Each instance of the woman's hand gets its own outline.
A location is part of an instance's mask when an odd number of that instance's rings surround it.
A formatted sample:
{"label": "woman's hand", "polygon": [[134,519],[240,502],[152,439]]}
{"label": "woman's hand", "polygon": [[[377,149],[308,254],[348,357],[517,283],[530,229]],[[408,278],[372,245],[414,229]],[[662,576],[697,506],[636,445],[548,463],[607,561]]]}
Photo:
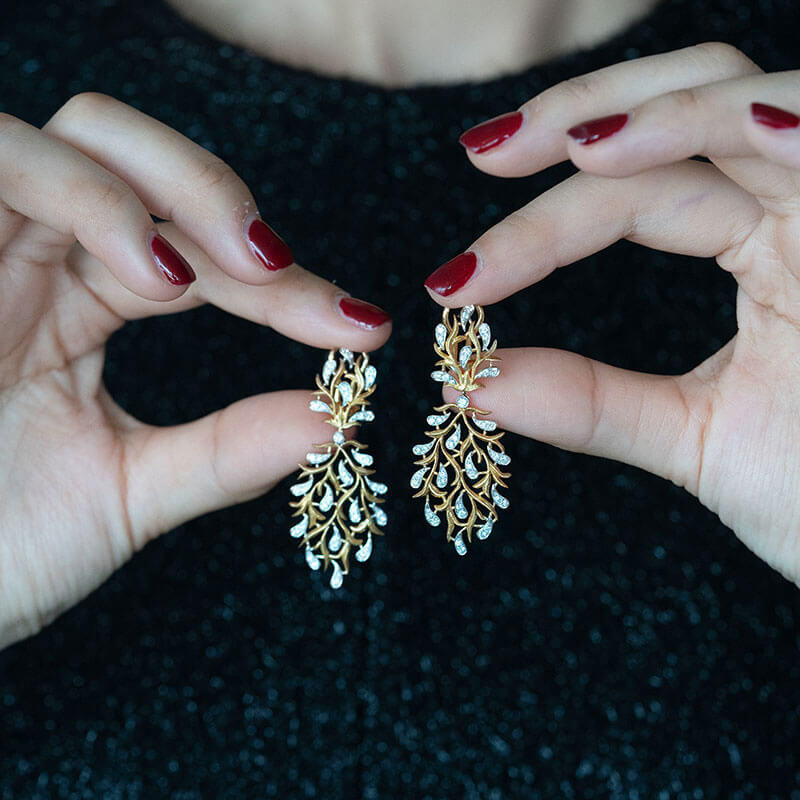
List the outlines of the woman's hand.
{"label": "woman's hand", "polygon": [[[536,348],[501,351],[503,373],[474,398],[506,428],[564,448],[615,459],[647,469],[688,489],[735,531],[749,548],[788,578],[800,584],[800,126],[800,71],[766,75],[734,47],[713,43],[616,65],[558,85],[527,102],[521,110],[472,129],[461,138],[475,166],[496,176],[525,176],[569,157],[582,170],[489,230],[462,255],[440,268],[425,282],[435,300],[448,306],[493,303],[567,265],[623,238],[665,251],[715,258],[737,279],[738,334],[717,353],[684,376],[655,376],[619,369],[567,352]],[[712,164],[687,159],[696,153],[708,157]]]}
{"label": "woman's hand", "polygon": [[[158,428],[138,422],[113,402],[101,383],[105,340],[127,320],[181,311],[208,302],[315,347],[379,348],[391,332],[388,316],[375,307],[347,298],[346,293],[295,265],[288,247],[258,217],[255,202],[245,185],[224,162],[163,124],[107,96],[89,93],[73,97],[41,130],[0,113],[0,412],[0,647],[30,634],[88,593],[153,537],[197,515],[251,498],[269,489],[300,462],[310,443],[329,437],[328,427],[309,411],[307,392],[285,391],[248,398],[202,419],[172,428]],[[173,222],[154,225],[150,213]],[[142,352],[141,359],[157,359],[159,354]]]}

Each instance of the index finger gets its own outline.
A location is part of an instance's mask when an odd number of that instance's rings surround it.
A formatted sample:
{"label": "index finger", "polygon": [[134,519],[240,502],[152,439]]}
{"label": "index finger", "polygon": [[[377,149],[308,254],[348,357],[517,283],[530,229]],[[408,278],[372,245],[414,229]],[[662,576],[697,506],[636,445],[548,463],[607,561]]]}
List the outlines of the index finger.
{"label": "index finger", "polygon": [[516,177],[531,174],[568,159],[566,130],[588,119],[602,118],[669,92],[732,78],[761,73],[761,69],[737,49],[725,43],[711,42],[617,64],[557,84],[528,101],[518,110],[478,125],[463,134],[460,140],[473,164],[484,172],[502,177]]}
{"label": "index finger", "polygon": [[70,144],[130,186],[152,214],[173,222],[206,252],[225,273],[243,282],[253,284],[267,283],[295,261],[290,249],[274,231],[260,219],[255,201],[246,185],[229,165],[202,147],[163,123],[107,95],[92,92],[74,96],[42,128],[47,134]]}

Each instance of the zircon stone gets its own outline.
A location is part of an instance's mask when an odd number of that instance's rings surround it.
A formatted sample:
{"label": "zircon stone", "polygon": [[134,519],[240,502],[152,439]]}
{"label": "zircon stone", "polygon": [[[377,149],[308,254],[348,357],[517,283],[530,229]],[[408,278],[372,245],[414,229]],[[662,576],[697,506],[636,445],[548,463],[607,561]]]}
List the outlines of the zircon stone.
{"label": "zircon stone", "polygon": [[477,537],[482,540],[485,540],[491,534],[494,522],[494,518],[489,517],[479,530],[477,532]]}
{"label": "zircon stone", "polygon": [[319,569],[320,565],[320,560],[311,549],[310,547],[307,547],[305,551],[305,556],[307,564],[309,568],[315,571]]}
{"label": "zircon stone", "polygon": [[342,545],[342,538],[340,533],[338,529],[334,526],[332,535],[330,536],[328,544],[328,548],[330,552],[335,553],[339,551]]}
{"label": "zircon stone", "polygon": [[456,427],[448,438],[445,443],[448,450],[454,450],[458,445],[460,441],[461,433],[461,428],[460,423],[457,423]]}
{"label": "zircon stone", "polygon": [[412,476],[410,483],[411,488],[415,489],[419,489],[426,474],[428,470],[428,467],[423,467],[416,471]]}
{"label": "zircon stone", "polygon": [[490,327],[487,323],[483,323],[479,326],[478,331],[483,347],[487,349],[489,348],[491,341],[491,332]]}
{"label": "zircon stone", "polygon": [[459,363],[462,369],[465,369],[470,358],[472,354],[472,348],[467,345],[462,346],[459,352]]}
{"label": "zircon stone", "polygon": [[340,446],[345,443],[346,438],[343,432],[337,429],[333,436],[333,441],[336,445]]}
{"label": "zircon stone", "polygon": [[343,582],[343,574],[339,564],[335,561],[332,562],[333,568],[333,573],[331,576],[329,584],[331,588],[335,590],[341,587]]}
{"label": "zircon stone", "polygon": [[334,496],[330,485],[326,485],[324,494],[318,505],[320,511],[325,512],[329,511],[332,508],[334,500]]}
{"label": "zircon stone", "polygon": [[462,393],[457,399],[456,404],[460,409],[464,409],[468,407],[470,403],[470,399],[467,395]]}
{"label": "zircon stone", "polygon": [[343,488],[347,488],[354,482],[354,478],[348,469],[344,461],[340,461],[337,470],[337,474],[340,486]]}
{"label": "zircon stone", "polygon": [[464,465],[465,472],[467,476],[470,480],[475,480],[479,477],[479,473],[472,459],[473,454],[471,451],[467,456],[465,460]]}
{"label": "zircon stone", "polygon": [[292,495],[298,497],[303,495],[307,493],[311,488],[314,482],[313,476],[310,476],[307,480],[301,483],[296,484],[290,487],[290,491]]}
{"label": "zircon stone", "polygon": [[310,401],[309,406],[310,410],[317,412],[323,412],[327,413],[332,414],[332,411],[329,405],[318,399]]}
{"label": "zircon stone", "polygon": [[358,562],[364,562],[368,560],[372,552],[373,547],[371,534],[368,534],[366,542],[360,546],[355,555]]}
{"label": "zircon stone", "polygon": [[369,503],[373,519],[378,526],[382,527],[386,525],[388,521],[387,515],[385,513],[378,505],[374,503]]}
{"label": "zircon stone", "polygon": [[437,343],[439,347],[443,347],[446,340],[447,334],[447,329],[445,325],[439,322],[435,329],[435,338]]}
{"label": "zircon stone", "polygon": [[356,450],[352,450],[352,456],[355,461],[362,466],[367,467],[373,464],[374,460],[372,456],[368,453],[363,452]]}
{"label": "zircon stone", "polygon": [[309,523],[308,515],[304,514],[301,520],[290,529],[290,535],[294,538],[300,538],[306,535]]}
{"label": "zircon stone", "polygon": [[369,364],[364,371],[364,382],[365,388],[369,388],[375,383],[377,375],[377,371],[375,367]]}
{"label": "zircon stone", "polygon": [[455,550],[458,555],[463,556],[467,554],[467,548],[465,543],[461,531],[456,536],[454,542]]}
{"label": "zircon stone", "polygon": [[460,313],[460,321],[462,328],[466,329],[468,325],[470,319],[474,310],[474,305],[468,305],[463,307]]}

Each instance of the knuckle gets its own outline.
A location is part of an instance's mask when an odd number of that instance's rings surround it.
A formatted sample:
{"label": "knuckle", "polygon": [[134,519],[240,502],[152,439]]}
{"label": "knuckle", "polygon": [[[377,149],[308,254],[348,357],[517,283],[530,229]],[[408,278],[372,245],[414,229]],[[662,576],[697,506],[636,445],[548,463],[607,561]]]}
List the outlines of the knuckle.
{"label": "knuckle", "polygon": [[82,119],[94,117],[112,107],[119,105],[119,101],[110,96],[98,92],[88,91],[72,96],[56,113],[52,119],[75,118]]}
{"label": "knuckle", "polygon": [[567,99],[581,104],[596,99],[596,94],[597,90],[596,81],[589,75],[573,76],[554,88]]}
{"label": "knuckle", "polygon": [[680,116],[687,115],[692,115],[699,111],[702,101],[697,88],[693,87],[688,87],[669,93],[665,98],[665,103],[667,104],[669,112]]}
{"label": "knuckle", "polygon": [[243,181],[228,164],[218,157],[208,154],[207,158],[201,161],[193,172],[191,180],[191,190],[208,190],[228,192],[239,194],[243,191],[247,191]]}
{"label": "knuckle", "polygon": [[99,184],[94,190],[95,202],[100,210],[107,212],[118,212],[123,210],[128,211],[133,204],[138,205],[138,201],[132,189],[122,180],[114,177],[110,177]]}
{"label": "knuckle", "polygon": [[741,51],[729,43],[717,41],[711,41],[698,44],[693,47],[694,54],[705,64],[710,64],[714,68],[726,74],[758,71],[756,65]]}

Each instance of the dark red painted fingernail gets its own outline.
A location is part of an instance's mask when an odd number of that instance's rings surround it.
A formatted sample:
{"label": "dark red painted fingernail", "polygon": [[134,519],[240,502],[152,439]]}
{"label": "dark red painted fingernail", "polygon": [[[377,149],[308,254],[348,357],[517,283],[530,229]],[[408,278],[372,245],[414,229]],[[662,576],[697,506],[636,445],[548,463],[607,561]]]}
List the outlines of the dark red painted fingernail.
{"label": "dark red painted fingernail", "polygon": [[360,326],[371,330],[378,327],[391,320],[391,316],[379,307],[361,300],[349,297],[344,297],[339,300],[339,307],[343,315]]}
{"label": "dark red painted fingernail", "polygon": [[626,123],[628,119],[628,114],[616,114],[584,122],[571,128],[567,131],[568,135],[583,145],[588,145],[600,140],[611,136],[619,131]]}
{"label": "dark red painted fingernail", "polygon": [[751,113],[754,121],[762,125],[775,129],[784,129],[797,128],[800,123],[800,118],[792,113],[773,106],[759,103],[751,103]]}
{"label": "dark red painted fingernail", "polygon": [[469,129],[460,136],[459,141],[464,147],[475,153],[483,153],[500,145],[518,131],[523,121],[523,116],[521,112],[515,111],[491,119]]}
{"label": "dark red painted fingernail", "polygon": [[477,268],[477,258],[475,253],[469,251],[459,255],[442,265],[427,278],[424,285],[429,289],[443,296],[449,296],[463,287],[471,278]]}
{"label": "dark red painted fingernail", "polygon": [[196,280],[196,275],[192,268],[183,256],[164,238],[159,233],[151,238],[150,247],[155,263],[168,282],[174,285],[186,285]]}
{"label": "dark red painted fingernail", "polygon": [[280,238],[276,232],[260,219],[256,218],[247,227],[247,236],[251,249],[254,254],[268,270],[275,271],[285,268],[295,261],[291,251],[284,241]]}

